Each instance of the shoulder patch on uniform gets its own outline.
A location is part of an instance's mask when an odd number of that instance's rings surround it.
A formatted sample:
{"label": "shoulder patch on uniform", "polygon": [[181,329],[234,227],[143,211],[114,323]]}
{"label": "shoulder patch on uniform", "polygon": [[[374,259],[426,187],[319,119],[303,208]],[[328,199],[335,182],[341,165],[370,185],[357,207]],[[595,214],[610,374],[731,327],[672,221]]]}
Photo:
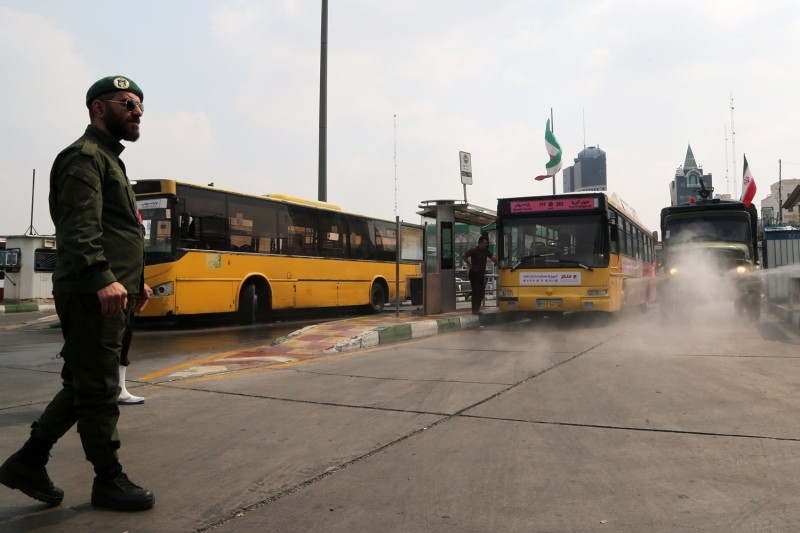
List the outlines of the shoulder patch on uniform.
{"label": "shoulder patch on uniform", "polygon": [[92,141],[86,140],[83,145],[81,151],[82,154],[92,156],[96,155],[98,147],[96,143]]}

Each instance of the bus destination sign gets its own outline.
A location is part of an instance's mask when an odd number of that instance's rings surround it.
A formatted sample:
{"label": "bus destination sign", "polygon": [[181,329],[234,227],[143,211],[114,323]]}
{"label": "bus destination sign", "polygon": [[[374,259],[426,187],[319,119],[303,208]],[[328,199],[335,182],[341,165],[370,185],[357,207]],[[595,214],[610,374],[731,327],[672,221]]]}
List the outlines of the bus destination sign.
{"label": "bus destination sign", "polygon": [[511,213],[539,212],[564,211],[576,211],[597,209],[598,205],[598,201],[596,197],[566,197],[562,198],[554,198],[538,200],[516,200],[510,202],[510,209]]}

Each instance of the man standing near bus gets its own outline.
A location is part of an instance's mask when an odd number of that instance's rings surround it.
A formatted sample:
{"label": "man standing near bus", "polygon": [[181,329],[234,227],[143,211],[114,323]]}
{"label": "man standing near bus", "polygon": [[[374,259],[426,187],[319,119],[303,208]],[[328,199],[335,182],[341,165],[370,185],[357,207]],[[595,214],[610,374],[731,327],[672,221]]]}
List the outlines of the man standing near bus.
{"label": "man standing near bus", "polygon": [[155,500],[152,492],[132,483],[124,473],[117,454],[120,443],[117,431],[120,357],[124,337],[134,313],[143,310],[151,292],[144,282],[144,242],[133,191],[119,156],[125,147],[119,141],[137,141],[143,110],[143,93],[136,83],[124,76],[109,76],[94,83],[85,96],[91,122],[83,136],[57,155],[51,171],[49,205],[55,227],[58,258],[53,277],[54,301],[65,341],[60,356],[64,361],[61,388],[32,427],[31,435],[22,448],[6,460],[0,468],[0,483],[45,503],[57,506],[63,500],[64,492],[55,486],[45,470],[51,448],[76,423],[85,456],[93,465],[95,473],[91,496],[92,505],[124,511],[137,511],[151,508]]}
{"label": "man standing near bus", "polygon": [[486,282],[486,269],[487,259],[491,260],[493,263],[499,267],[499,263],[488,248],[488,237],[484,234],[479,238],[477,246],[467,250],[464,254],[464,259],[469,269],[468,275],[471,286],[472,315],[481,315],[480,307],[485,296]]}

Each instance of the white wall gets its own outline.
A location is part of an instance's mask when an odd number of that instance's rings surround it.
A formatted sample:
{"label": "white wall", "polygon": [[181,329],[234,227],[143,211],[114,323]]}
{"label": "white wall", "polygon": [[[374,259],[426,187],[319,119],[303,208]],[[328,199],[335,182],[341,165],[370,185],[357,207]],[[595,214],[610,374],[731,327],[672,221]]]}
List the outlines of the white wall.
{"label": "white wall", "polygon": [[4,302],[46,299],[52,299],[52,272],[36,272],[34,266],[34,257],[36,249],[45,248],[55,248],[55,240],[53,236],[25,235],[21,236],[7,236],[6,249],[20,248],[20,272],[6,272],[4,284]]}

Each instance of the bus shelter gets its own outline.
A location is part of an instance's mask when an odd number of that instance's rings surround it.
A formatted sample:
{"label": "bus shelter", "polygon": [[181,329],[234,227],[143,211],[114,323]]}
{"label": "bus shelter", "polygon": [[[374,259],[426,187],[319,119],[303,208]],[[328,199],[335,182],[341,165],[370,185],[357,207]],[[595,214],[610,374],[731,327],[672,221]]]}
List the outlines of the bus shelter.
{"label": "bus shelter", "polygon": [[[456,252],[463,254],[462,247],[456,245],[456,224],[465,224],[471,227],[482,228],[496,221],[495,211],[457,200],[428,200],[420,203],[418,213],[422,218],[425,229],[423,287],[423,314],[434,314],[456,310],[456,269],[462,263]],[[474,242],[468,244],[472,246],[478,243],[476,238]]]}

